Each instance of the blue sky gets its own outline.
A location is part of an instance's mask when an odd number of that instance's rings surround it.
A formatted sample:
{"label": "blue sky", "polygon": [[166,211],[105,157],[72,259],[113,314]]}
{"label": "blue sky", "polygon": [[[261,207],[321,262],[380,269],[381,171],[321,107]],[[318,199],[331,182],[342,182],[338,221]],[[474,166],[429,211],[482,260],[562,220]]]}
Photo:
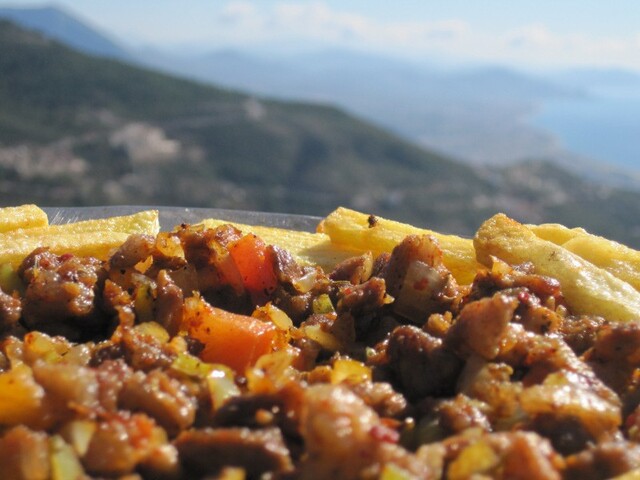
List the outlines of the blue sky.
{"label": "blue sky", "polygon": [[[257,1],[235,0],[56,0],[57,4],[127,43],[168,47],[183,46],[206,49],[240,46],[290,45],[302,48],[306,46],[339,46],[416,57],[431,57],[498,62],[523,66],[590,65],[640,68],[640,1],[634,0],[362,0],[263,0]],[[13,0],[10,5],[22,6],[35,5],[31,0]]]}

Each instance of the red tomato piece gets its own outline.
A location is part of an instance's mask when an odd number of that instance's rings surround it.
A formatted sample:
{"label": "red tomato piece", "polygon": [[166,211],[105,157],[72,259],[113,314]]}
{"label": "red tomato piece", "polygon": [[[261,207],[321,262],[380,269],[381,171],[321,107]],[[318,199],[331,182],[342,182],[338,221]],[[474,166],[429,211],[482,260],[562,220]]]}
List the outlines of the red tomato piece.
{"label": "red tomato piece", "polygon": [[265,303],[270,295],[275,289],[277,285],[277,279],[274,271],[272,254],[265,243],[260,238],[253,234],[248,234],[233,242],[229,247],[230,254],[242,278],[243,283],[245,287],[250,294],[253,302],[260,305]]}
{"label": "red tomato piece", "polygon": [[214,307],[198,297],[192,297],[185,301],[185,310],[183,320],[183,327],[191,336],[204,344],[204,348],[199,357],[206,362],[226,364],[242,375],[246,368],[253,365],[259,357],[272,351],[277,337],[277,329],[274,324],[265,322],[252,317],[234,313]]}

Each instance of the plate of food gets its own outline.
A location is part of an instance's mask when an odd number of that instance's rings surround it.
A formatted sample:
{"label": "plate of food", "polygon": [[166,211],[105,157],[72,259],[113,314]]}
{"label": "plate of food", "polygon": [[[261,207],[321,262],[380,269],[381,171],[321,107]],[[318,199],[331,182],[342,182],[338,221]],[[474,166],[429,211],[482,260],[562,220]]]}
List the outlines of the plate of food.
{"label": "plate of food", "polygon": [[205,209],[114,207],[43,209],[30,205],[0,208],[0,468],[6,479],[128,478],[179,479],[206,478],[417,479],[516,478],[640,478],[640,322],[640,253],[615,242],[557,224],[525,225],[500,214],[486,220],[471,239],[418,228],[362,212],[339,207],[324,218]]}

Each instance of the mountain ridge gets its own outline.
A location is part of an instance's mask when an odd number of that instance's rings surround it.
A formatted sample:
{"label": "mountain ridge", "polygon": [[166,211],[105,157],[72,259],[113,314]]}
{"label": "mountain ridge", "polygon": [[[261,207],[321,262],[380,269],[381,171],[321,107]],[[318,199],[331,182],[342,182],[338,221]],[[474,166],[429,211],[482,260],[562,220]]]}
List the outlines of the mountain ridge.
{"label": "mountain ridge", "polygon": [[0,18],[5,18],[32,30],[38,31],[48,38],[57,40],[67,45],[90,54],[125,60],[134,60],[128,50],[120,45],[106,34],[100,31],[83,20],[78,19],[76,15],[55,4],[30,7],[0,7]]}

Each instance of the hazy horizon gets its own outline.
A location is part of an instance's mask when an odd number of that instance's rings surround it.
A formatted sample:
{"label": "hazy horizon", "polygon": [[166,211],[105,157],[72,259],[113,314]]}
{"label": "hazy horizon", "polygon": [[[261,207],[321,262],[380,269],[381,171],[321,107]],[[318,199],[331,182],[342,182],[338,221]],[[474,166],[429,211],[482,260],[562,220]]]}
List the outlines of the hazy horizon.
{"label": "hazy horizon", "polygon": [[471,62],[497,64],[527,69],[577,67],[601,67],[639,70],[640,62],[640,2],[621,0],[614,3],[589,0],[510,2],[505,0],[432,2],[417,1],[387,2],[380,0],[281,1],[271,0],[255,1],[233,0],[224,2],[155,0],[130,1],[126,0],[58,0],[54,2],[35,2],[31,0],[15,0],[2,3],[7,7],[57,6],[78,17],[114,40],[136,48],[186,49],[206,51],[231,48],[244,49],[318,49],[335,47],[408,59],[432,59],[458,63]]}

